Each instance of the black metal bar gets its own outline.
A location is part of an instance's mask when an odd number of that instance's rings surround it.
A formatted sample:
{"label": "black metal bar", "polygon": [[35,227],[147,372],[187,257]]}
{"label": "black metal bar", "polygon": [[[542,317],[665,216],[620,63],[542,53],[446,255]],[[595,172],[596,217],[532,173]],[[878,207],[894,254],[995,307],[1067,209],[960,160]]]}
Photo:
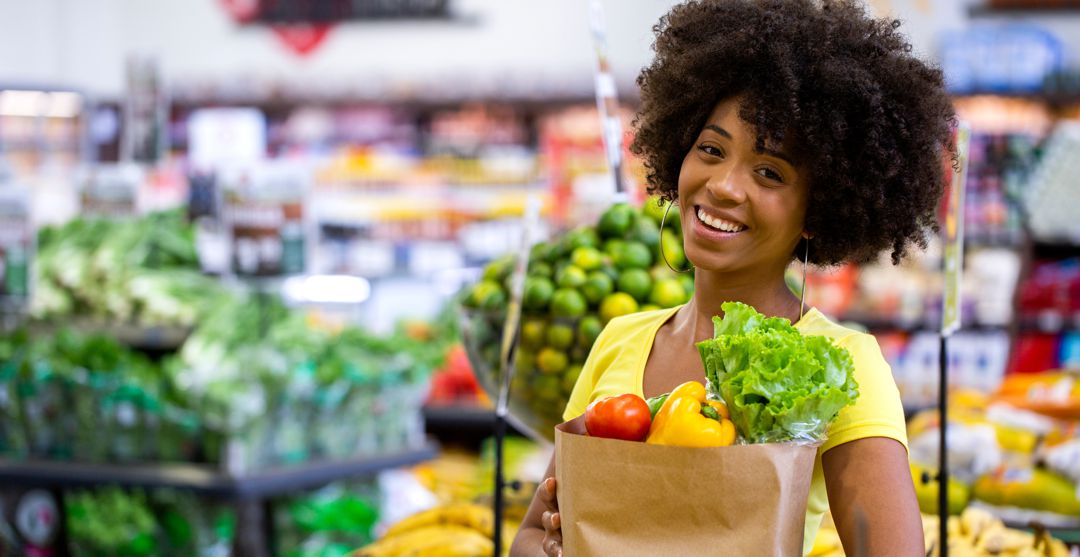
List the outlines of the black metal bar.
{"label": "black metal bar", "polygon": [[940,337],[939,354],[939,395],[938,399],[939,421],[939,451],[937,483],[938,481],[939,539],[940,557],[948,557],[948,482],[949,478],[948,467],[947,444],[948,404],[948,372],[947,337],[943,332]]}
{"label": "black metal bar", "polygon": [[502,535],[505,500],[505,483],[503,467],[504,463],[504,443],[506,432],[506,421],[505,416],[497,414],[495,424],[495,476],[493,541],[494,547],[493,555],[502,556]]}
{"label": "black metal bar", "polygon": [[53,486],[65,488],[107,485],[150,488],[177,488],[226,499],[253,499],[270,497],[320,486],[335,480],[366,475],[386,469],[414,464],[433,458],[438,452],[433,444],[422,448],[383,456],[365,457],[333,462],[316,462],[255,472],[244,476],[234,477],[207,465],[185,464],[112,465],[43,461],[0,461],[0,485]]}

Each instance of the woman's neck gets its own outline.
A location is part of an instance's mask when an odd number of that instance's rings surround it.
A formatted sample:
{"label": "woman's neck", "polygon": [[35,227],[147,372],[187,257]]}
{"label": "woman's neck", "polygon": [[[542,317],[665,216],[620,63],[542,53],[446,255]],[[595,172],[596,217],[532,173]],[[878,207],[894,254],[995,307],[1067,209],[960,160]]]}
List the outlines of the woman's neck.
{"label": "woman's neck", "polygon": [[800,300],[787,287],[783,273],[766,279],[762,279],[739,281],[710,272],[699,270],[695,276],[695,292],[691,299],[680,313],[683,321],[678,328],[686,330],[692,330],[695,341],[713,337],[712,317],[724,315],[721,307],[723,303],[736,301],[748,304],[764,315],[788,318],[794,323],[800,318]]}

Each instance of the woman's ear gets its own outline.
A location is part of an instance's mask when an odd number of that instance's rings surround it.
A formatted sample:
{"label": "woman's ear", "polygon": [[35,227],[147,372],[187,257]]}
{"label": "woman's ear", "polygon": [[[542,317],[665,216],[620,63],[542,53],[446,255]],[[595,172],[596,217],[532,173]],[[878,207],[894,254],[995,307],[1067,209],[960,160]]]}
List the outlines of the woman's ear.
{"label": "woman's ear", "polygon": [[803,239],[808,240],[812,239],[814,236],[813,234],[805,230],[804,230],[801,235]]}

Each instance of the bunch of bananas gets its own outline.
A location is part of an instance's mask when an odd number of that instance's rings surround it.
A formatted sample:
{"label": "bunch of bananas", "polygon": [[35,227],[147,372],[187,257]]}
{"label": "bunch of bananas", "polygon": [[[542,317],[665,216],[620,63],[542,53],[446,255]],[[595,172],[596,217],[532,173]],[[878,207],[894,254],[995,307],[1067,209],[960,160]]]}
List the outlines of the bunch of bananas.
{"label": "bunch of bananas", "polygon": [[[421,512],[404,519],[390,527],[381,539],[352,553],[350,557],[493,557],[494,547],[492,540],[494,525],[492,508],[472,503],[452,503]],[[503,545],[507,550],[517,528],[515,524],[505,523],[503,531]]]}
{"label": "bunch of bananas", "polygon": [[[1007,528],[1003,523],[985,510],[969,507],[958,517],[949,517],[949,555],[959,557],[987,557],[998,556],[1021,557],[1067,557],[1070,553],[1061,541],[1052,538],[1045,531],[1037,535]],[[843,557],[844,553],[838,533],[833,525],[822,525],[809,557]],[[940,556],[939,537],[939,520],[937,516],[923,514],[923,528],[927,557]]]}
{"label": "bunch of bananas", "polygon": [[[1037,535],[1022,531],[1007,528],[1001,521],[985,510],[969,507],[963,511],[960,517],[950,517],[948,525],[949,533],[949,554],[959,557],[1007,556],[1022,557],[1067,557],[1069,553],[1066,547],[1061,541],[1053,539],[1044,531]],[[937,516],[924,515],[923,523],[928,557],[932,557],[940,554],[938,534],[939,528],[939,520]]]}

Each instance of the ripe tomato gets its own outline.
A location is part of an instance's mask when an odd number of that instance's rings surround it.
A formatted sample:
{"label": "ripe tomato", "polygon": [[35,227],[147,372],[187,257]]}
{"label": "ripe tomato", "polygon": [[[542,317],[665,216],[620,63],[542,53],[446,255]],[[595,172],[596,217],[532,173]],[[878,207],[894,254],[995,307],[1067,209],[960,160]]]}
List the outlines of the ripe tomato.
{"label": "ripe tomato", "polygon": [[626,394],[618,396],[609,397],[596,401],[588,407],[585,416],[585,423],[587,431],[590,436],[634,441],[642,441],[647,437],[651,424],[651,419],[648,405],[644,399],[633,394]]}

